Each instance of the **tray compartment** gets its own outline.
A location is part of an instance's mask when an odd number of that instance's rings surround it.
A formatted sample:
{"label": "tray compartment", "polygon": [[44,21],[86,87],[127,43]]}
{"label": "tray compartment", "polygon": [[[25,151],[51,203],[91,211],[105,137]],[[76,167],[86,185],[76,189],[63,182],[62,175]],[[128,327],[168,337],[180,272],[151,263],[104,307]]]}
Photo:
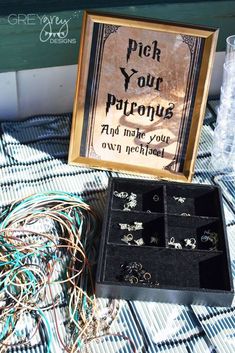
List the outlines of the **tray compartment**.
{"label": "tray compartment", "polygon": [[[139,212],[112,211],[110,217],[108,232],[108,243],[114,243],[122,245],[144,246],[156,246],[161,247],[165,246],[165,218],[163,214],[154,214]],[[127,241],[128,238],[133,240]]]}
{"label": "tray compartment", "polygon": [[[216,250],[218,251],[224,249],[224,244],[222,240],[223,236],[223,229],[220,224],[217,218],[197,217],[185,217],[181,216],[169,215],[167,218],[168,228],[167,226],[168,232],[166,242],[167,240],[167,247],[174,248],[177,246],[173,244],[176,243],[180,245],[177,245],[178,249],[195,250],[193,249],[208,250]],[[202,237],[206,232],[207,234],[209,230],[212,237],[213,234],[217,234],[218,241],[212,249],[212,242],[208,241],[204,242],[202,241]],[[194,244],[194,246],[190,246],[189,244]]]}
{"label": "tray compartment", "polygon": [[[221,193],[218,187],[209,185],[183,184],[169,182],[116,177],[111,179],[108,196],[107,210],[103,226],[103,234],[101,242],[96,284],[97,295],[102,297],[175,303],[187,305],[195,304],[199,305],[226,306],[231,306],[233,298],[233,285]],[[130,271],[130,263],[141,263],[141,276],[136,273],[138,281],[129,281],[130,273],[126,274],[126,271]],[[135,205],[128,210],[124,211],[126,199],[131,193],[135,194]],[[180,249],[176,249],[168,244],[173,236],[175,243],[181,244]],[[205,241],[206,236],[214,238],[215,234],[218,239],[215,248],[210,240]],[[133,241],[123,242],[122,238],[130,233],[133,235]],[[195,238],[195,246],[186,245],[186,239],[190,239]],[[146,272],[151,274],[150,278],[144,282],[142,276]],[[144,240],[141,245],[133,242],[141,238]],[[158,243],[151,243],[151,239],[158,237]],[[132,228],[137,225],[137,229]]]}
{"label": "tray compartment", "polygon": [[155,182],[149,184],[144,181],[137,183],[133,183],[133,180],[131,178],[124,182],[121,180],[113,184],[111,192],[112,201],[111,204],[112,209],[116,210],[129,211],[138,211],[155,212],[164,213],[164,186]]}
{"label": "tray compartment", "polygon": [[[193,288],[199,288],[201,282],[199,270],[199,262],[215,256],[215,254],[201,253],[196,252],[193,254],[192,252],[184,251],[179,252],[173,249],[161,248],[141,248],[129,246],[117,246],[109,245],[106,254],[106,261],[104,271],[105,275],[104,280],[108,282],[122,282],[127,285],[157,287],[173,287],[184,288],[188,287]],[[123,264],[126,266],[132,263],[141,263],[144,270],[151,274],[151,280],[154,284],[130,283],[122,280],[123,270],[122,272]],[[157,282],[160,285],[153,285]]]}
{"label": "tray compartment", "polygon": [[216,217],[220,216],[221,212],[218,206],[220,203],[220,198],[218,188],[212,186],[194,185],[190,185],[186,188],[185,185],[172,185],[168,184],[166,189],[167,199],[167,214],[177,214],[187,216],[191,216],[195,215],[199,216]]}
{"label": "tray compartment", "polygon": [[227,263],[226,258],[222,253],[221,255],[210,258],[199,262],[200,285],[200,288],[204,289],[221,290],[226,291],[230,291],[232,290],[227,269],[228,264]]}

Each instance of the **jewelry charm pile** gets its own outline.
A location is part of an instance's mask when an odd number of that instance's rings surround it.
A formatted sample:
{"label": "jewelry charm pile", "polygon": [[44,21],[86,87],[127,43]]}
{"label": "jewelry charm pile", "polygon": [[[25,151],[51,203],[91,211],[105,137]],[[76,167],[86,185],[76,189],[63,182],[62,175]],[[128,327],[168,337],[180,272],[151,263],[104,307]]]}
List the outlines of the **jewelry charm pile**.
{"label": "jewelry charm pile", "polygon": [[[135,239],[132,233],[127,233],[129,234],[124,234],[121,239],[121,241],[128,245],[134,245],[141,246],[145,245],[145,241],[144,241],[143,237],[142,237]],[[125,230],[134,232],[137,231],[145,229],[142,222],[136,222],[136,220],[133,224],[121,223],[119,223],[119,226],[121,230]],[[156,234],[155,235],[150,237],[150,245],[154,245],[153,244],[157,245],[158,243],[158,238]]]}
{"label": "jewelry charm pile", "polygon": [[130,211],[136,207],[137,205],[137,194],[131,192],[130,195],[126,192],[121,192],[115,191],[114,190],[113,195],[118,198],[125,199],[125,202],[123,207],[123,211]]}
{"label": "jewelry charm pile", "polygon": [[139,284],[153,286],[159,286],[159,283],[155,281],[155,282],[151,281],[152,275],[144,269],[142,264],[138,262],[131,262],[129,263],[125,263],[121,264],[121,275],[117,278],[121,281],[129,282],[131,284]]}
{"label": "jewelry charm pile", "polygon": [[183,240],[184,242],[183,246],[182,246],[180,242],[176,242],[174,237],[171,237],[169,241],[168,242],[168,246],[169,246],[176,249],[183,249],[183,247],[193,249],[195,249],[197,245],[197,243],[196,238],[186,238]]}

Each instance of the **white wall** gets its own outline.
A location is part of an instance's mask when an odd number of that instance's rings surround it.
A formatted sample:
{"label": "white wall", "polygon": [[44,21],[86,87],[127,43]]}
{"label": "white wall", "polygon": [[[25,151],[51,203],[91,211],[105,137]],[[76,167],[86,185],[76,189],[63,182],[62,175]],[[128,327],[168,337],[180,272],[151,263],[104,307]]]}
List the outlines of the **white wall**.
{"label": "white wall", "polygon": [[220,95],[220,88],[222,84],[223,70],[223,66],[225,58],[225,52],[216,52],[214,65],[213,68],[211,81],[209,93],[209,96],[213,96]]}
{"label": "white wall", "polygon": [[[7,120],[22,119],[32,115],[43,114],[51,114],[71,112],[73,108],[73,101],[74,97],[77,72],[77,65],[71,65],[67,66],[55,67],[29,70],[24,70],[16,72],[0,73],[0,120]],[[218,95],[219,93],[222,80],[222,68],[224,60],[224,52],[217,52],[213,69],[210,90],[210,95]]]}

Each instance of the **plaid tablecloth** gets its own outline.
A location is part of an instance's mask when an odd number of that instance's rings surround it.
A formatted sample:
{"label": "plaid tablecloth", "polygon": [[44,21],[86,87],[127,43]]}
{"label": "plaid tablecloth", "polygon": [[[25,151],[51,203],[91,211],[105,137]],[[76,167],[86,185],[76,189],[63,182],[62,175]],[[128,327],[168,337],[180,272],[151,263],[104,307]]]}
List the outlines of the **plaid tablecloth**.
{"label": "plaid tablecloth", "polygon": [[[0,212],[13,200],[36,192],[52,190],[61,190],[75,193],[91,204],[101,216],[104,212],[105,196],[108,180],[111,175],[125,176],[124,174],[95,170],[81,167],[69,166],[67,160],[71,119],[71,113],[55,116],[37,116],[18,122],[2,122],[1,127],[0,154]],[[157,352],[170,353],[235,353],[235,306],[228,308],[213,308],[198,306],[186,306],[169,304],[119,301],[120,308],[118,316],[110,327],[110,333],[118,333],[129,337],[133,342],[138,353],[153,353]],[[235,174],[219,175],[210,164],[210,150],[212,141],[218,101],[210,100],[208,105],[201,136],[195,175],[193,182],[218,184],[222,187],[224,199],[224,206],[232,265],[233,275],[235,279],[235,190],[234,186]],[[121,340],[115,336],[110,336],[93,343],[89,348],[91,352],[100,353],[132,353],[133,349],[127,340]],[[46,352],[45,333],[40,332],[31,348],[21,347],[7,350],[10,352],[37,353]],[[55,342],[52,348],[52,353],[64,352]],[[102,299],[100,305],[106,305],[108,300]]]}

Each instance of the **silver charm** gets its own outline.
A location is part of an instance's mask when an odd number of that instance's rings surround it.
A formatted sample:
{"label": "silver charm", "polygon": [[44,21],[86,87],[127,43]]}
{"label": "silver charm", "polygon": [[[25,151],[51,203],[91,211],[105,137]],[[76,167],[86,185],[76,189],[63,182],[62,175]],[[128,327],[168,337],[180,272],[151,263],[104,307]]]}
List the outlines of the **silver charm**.
{"label": "silver charm", "polygon": [[173,196],[174,200],[179,201],[177,202],[184,203],[186,199],[186,198]]}
{"label": "silver charm", "polygon": [[132,225],[127,224],[119,223],[119,225],[121,229],[122,230],[128,229],[126,230],[130,231],[135,231],[144,229],[143,227],[143,223],[141,222],[134,222],[134,224]]}
{"label": "silver charm", "polygon": [[185,240],[184,238],[185,246],[186,247],[191,247],[191,249],[195,249],[196,247],[196,239],[194,238],[186,238]]}
{"label": "silver charm", "polygon": [[158,241],[157,237],[151,236],[150,240],[150,244],[157,244],[158,242]]}
{"label": "silver charm", "polygon": [[143,227],[143,223],[141,222],[134,222],[134,229],[132,229],[136,231],[139,230],[143,230],[144,228]]}
{"label": "silver charm", "polygon": [[119,223],[120,229],[123,230],[127,229],[128,225],[128,224]]}
{"label": "silver charm", "polygon": [[141,246],[145,244],[143,238],[140,238],[133,241],[139,246]]}
{"label": "silver charm", "polygon": [[126,192],[121,192],[119,193],[118,191],[114,191],[113,194],[115,196],[119,198],[127,198],[128,197],[128,193]]}
{"label": "silver charm", "polygon": [[133,235],[129,233],[129,234],[123,236],[123,238],[121,238],[121,242],[122,241],[127,244],[130,245],[130,243],[133,239]]}
{"label": "silver charm", "polygon": [[169,243],[168,241],[168,245],[172,246],[176,249],[182,249],[182,245],[180,243],[176,243],[175,240],[175,238],[173,237],[171,237]]}
{"label": "silver charm", "polygon": [[156,202],[158,202],[160,198],[159,197],[156,193],[153,197],[153,201]]}
{"label": "silver charm", "polygon": [[211,230],[205,230],[203,235],[201,237],[201,241],[204,242],[209,242],[213,245],[209,248],[210,252],[211,250],[215,250],[217,249],[217,245],[219,240],[218,238],[218,234],[215,232],[211,232]]}
{"label": "silver charm", "polygon": [[131,193],[127,198],[127,203],[124,204],[124,205],[123,211],[130,211],[131,209],[136,207],[137,205],[137,199],[136,201],[137,195],[133,193]]}

